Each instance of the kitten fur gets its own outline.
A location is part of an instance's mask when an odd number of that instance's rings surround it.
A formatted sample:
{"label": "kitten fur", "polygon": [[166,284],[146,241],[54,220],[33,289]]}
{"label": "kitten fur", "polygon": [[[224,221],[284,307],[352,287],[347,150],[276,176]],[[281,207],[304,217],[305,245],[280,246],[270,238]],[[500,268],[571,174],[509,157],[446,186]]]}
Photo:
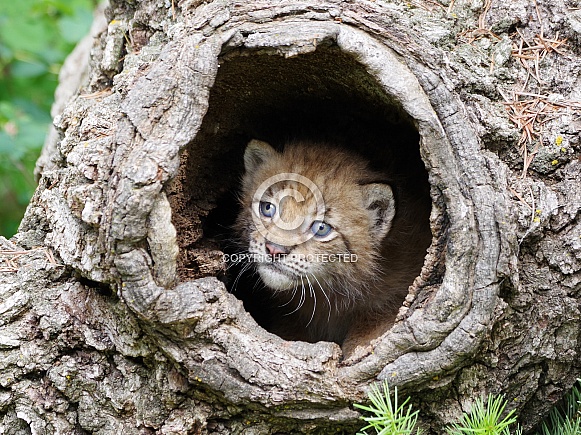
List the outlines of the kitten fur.
{"label": "kitten fur", "polygon": [[[240,197],[241,211],[234,226],[242,247],[253,258],[242,268],[254,267],[270,297],[268,329],[286,339],[314,342],[322,340],[342,343],[353,330],[373,323],[392,324],[411,283],[420,271],[431,234],[418,230],[418,223],[430,210],[400,210],[386,176],[370,170],[366,161],[355,154],[324,144],[303,142],[288,144],[281,153],[264,142],[252,139],[247,146],[244,157],[245,169]],[[315,184],[315,190],[303,181],[284,180],[269,186],[262,183],[282,173],[298,174]],[[322,237],[313,235],[312,223],[320,218],[333,229]],[[274,204],[278,216],[269,217],[262,214],[260,202]],[[277,218],[287,222],[304,222],[299,228],[283,231]],[[340,255],[339,259],[352,261],[324,261],[331,254]],[[260,187],[265,191],[258,199],[255,194]],[[288,192],[299,197],[288,199]]]}

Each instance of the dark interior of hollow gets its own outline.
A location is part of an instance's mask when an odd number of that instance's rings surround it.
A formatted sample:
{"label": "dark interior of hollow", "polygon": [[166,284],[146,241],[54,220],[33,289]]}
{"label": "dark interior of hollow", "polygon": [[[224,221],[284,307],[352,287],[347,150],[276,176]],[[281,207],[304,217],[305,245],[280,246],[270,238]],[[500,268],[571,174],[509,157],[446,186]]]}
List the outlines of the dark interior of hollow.
{"label": "dark interior of hollow", "polygon": [[[244,273],[237,279],[240,270],[234,266],[226,271],[221,254],[236,252],[235,236],[230,229],[239,210],[236,195],[243,170],[243,153],[248,141],[253,138],[264,140],[280,149],[288,140],[322,141],[354,150],[368,159],[374,169],[389,173],[391,178],[399,180],[400,190],[396,195],[412,197],[430,207],[428,175],[420,156],[418,132],[411,119],[356,60],[335,46],[319,46],[315,52],[288,58],[274,54],[248,51],[223,54],[215,83],[210,92],[209,108],[197,137],[182,154],[180,172],[168,189],[180,250],[178,265],[180,281],[215,275],[223,280],[231,291],[244,302],[246,308],[262,326],[268,329],[268,323],[262,315],[268,296],[259,290],[256,273]],[[423,224],[429,231],[429,221],[426,214]],[[425,250],[417,255],[423,259]]]}

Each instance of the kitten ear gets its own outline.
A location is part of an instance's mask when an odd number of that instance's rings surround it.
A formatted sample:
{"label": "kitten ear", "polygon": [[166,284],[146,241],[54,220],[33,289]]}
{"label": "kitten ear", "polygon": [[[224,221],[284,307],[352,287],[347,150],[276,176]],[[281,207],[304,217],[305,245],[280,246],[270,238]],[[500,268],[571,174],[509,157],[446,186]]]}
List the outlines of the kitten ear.
{"label": "kitten ear", "polygon": [[254,139],[248,143],[244,155],[244,161],[245,171],[248,173],[253,172],[265,161],[277,154],[276,150],[272,146],[266,142]]}
{"label": "kitten ear", "polygon": [[390,230],[395,213],[395,202],[392,190],[389,185],[380,183],[371,183],[361,186],[363,196],[364,206],[369,215],[371,226],[370,228],[373,238],[379,242],[385,237]]}

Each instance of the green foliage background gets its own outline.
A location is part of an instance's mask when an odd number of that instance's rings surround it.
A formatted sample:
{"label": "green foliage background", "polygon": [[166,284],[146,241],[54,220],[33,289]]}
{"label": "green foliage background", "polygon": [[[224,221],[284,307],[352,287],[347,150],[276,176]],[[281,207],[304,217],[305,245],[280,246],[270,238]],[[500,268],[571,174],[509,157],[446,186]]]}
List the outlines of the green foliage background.
{"label": "green foliage background", "polygon": [[36,186],[32,173],[51,121],[50,109],[58,79],[58,72],[64,60],[77,43],[89,30],[96,0],[0,0],[0,234],[9,237],[15,233],[31,196]]}

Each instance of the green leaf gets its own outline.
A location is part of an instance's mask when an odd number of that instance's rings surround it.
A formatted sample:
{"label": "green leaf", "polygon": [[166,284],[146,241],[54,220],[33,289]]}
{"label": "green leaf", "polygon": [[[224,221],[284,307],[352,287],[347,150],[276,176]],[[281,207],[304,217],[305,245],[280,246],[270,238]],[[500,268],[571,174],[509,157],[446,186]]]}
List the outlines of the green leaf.
{"label": "green leaf", "polygon": [[371,402],[371,406],[367,406],[358,404],[354,404],[355,407],[375,415],[360,417],[369,424],[362,428],[363,434],[368,429],[375,429],[376,433],[380,435],[394,435],[419,434],[420,430],[415,430],[418,415],[418,411],[411,412],[412,406],[408,404],[410,400],[408,397],[400,406],[398,403],[397,386],[395,389],[392,397],[387,380],[381,384],[381,388],[376,384],[372,385],[368,395]]}
{"label": "green leaf", "polygon": [[19,157],[13,153],[17,149],[13,138],[4,131],[0,131],[0,159],[16,158]]}
{"label": "green leaf", "polygon": [[510,435],[509,426],[516,423],[515,411],[511,409],[501,421],[507,403],[502,396],[495,396],[489,395],[487,401],[486,406],[481,398],[477,398],[469,414],[464,413],[460,421],[447,430],[449,435],[479,434],[486,435]]}
{"label": "green leaf", "polygon": [[47,72],[47,66],[40,62],[32,60],[33,61],[18,61],[13,62],[11,66],[11,72],[12,74],[21,78],[33,77],[41,75]]}
{"label": "green leaf", "polygon": [[550,413],[548,421],[543,422],[541,429],[541,435],[581,435],[581,379],[578,379],[576,383],[565,397],[563,406],[553,408]]}
{"label": "green leaf", "polygon": [[93,15],[91,11],[86,9],[76,8],[73,16],[64,16],[59,22],[59,27],[62,38],[66,41],[74,44],[87,34],[87,30],[90,26],[93,19]]}
{"label": "green leaf", "polygon": [[4,45],[15,51],[36,52],[40,52],[46,45],[48,40],[52,39],[48,23],[43,21],[37,22],[29,17],[14,17],[5,21],[3,25],[0,29],[0,39]]}

